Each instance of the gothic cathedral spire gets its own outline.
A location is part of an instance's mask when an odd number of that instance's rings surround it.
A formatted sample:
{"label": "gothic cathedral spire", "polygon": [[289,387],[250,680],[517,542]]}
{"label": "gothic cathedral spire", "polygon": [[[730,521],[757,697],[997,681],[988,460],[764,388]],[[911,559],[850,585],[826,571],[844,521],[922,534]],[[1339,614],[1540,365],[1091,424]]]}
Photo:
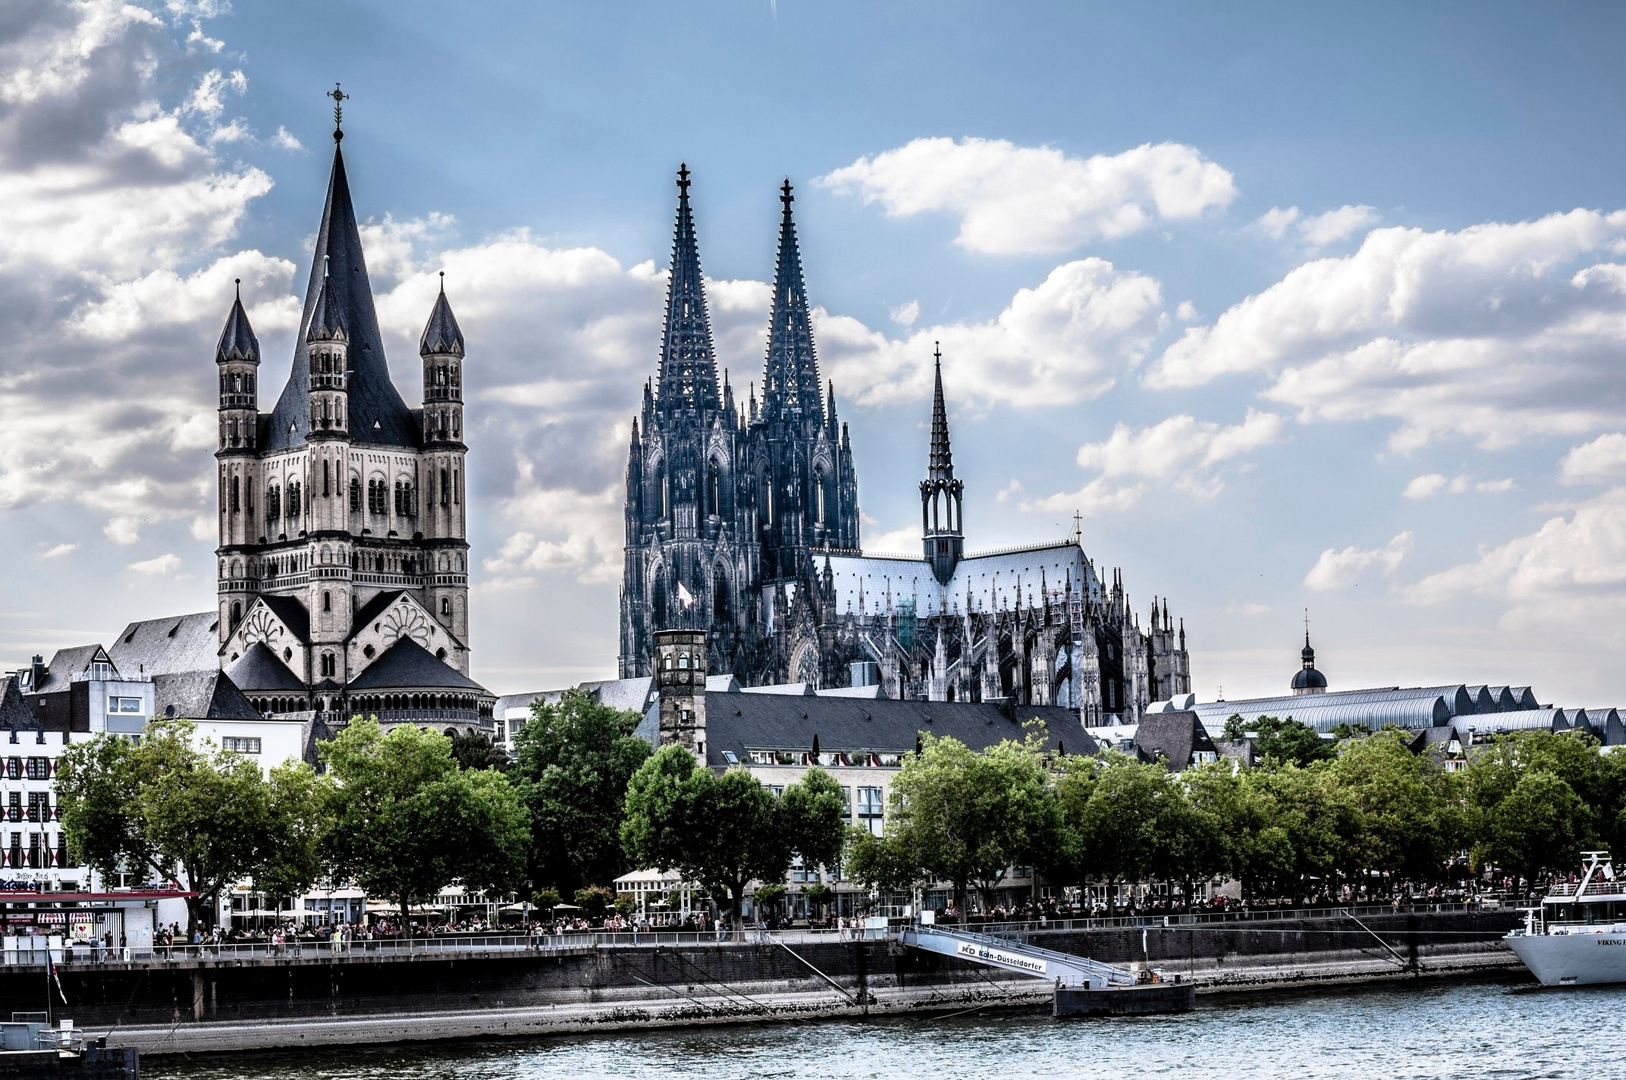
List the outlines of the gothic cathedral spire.
{"label": "gothic cathedral spire", "polygon": [[706,413],[719,409],[718,377],[703,288],[699,256],[689,196],[690,174],[684,164],[679,170],[677,184],[679,191],[666,317],[659,372],[657,400],[660,411],[695,410]]}
{"label": "gothic cathedral spire", "polygon": [[938,581],[947,584],[963,554],[963,483],[954,477],[951,449],[942,380],[940,348],[934,351],[935,375],[933,412],[928,475],[920,484],[922,503],[924,552]]}
{"label": "gothic cathedral spire", "polygon": [[764,387],[764,417],[771,422],[780,419],[812,429],[825,421],[818,364],[810,326],[809,310],[791,207],[794,197],[787,177],[781,190],[782,214]]}

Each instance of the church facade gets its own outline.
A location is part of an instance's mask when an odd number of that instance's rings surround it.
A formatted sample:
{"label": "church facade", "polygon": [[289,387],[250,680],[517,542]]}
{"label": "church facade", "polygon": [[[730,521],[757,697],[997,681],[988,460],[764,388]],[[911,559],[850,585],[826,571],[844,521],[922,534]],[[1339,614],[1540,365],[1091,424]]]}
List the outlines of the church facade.
{"label": "church facade", "polygon": [[464,339],[442,287],[419,342],[423,385],[421,408],[409,409],[390,378],[342,154],[342,131],[336,130],[332,173],[316,241],[290,375],[270,413],[259,411],[260,348],[239,296],[230,310],[215,356],[219,382],[217,618],[220,664],[262,713],[344,718],[357,713],[462,731],[490,729],[493,696],[469,678],[469,623],[463,396]]}
{"label": "church facade", "polygon": [[821,690],[878,685],[887,698],[969,702],[1003,700],[1073,709],[1087,726],[1139,717],[1148,703],[1190,692],[1184,629],[1156,599],[1144,628],[1131,610],[1119,571],[1104,582],[1080,539],[978,555],[965,553],[962,482],[955,473],[938,355],[926,476],[920,483],[922,552],[918,558],[867,555],[862,552],[857,480],[848,429],[837,417],[834,387],[821,384],[788,182],[781,191],[782,213],[762,398],[738,403],[726,379],[719,381],[703,288],[687,168],[681,170],[665,328],[656,378],[645,384],[641,409],[633,423],[627,470],[625,558],[620,617],[622,678],[654,676],[656,631],[687,630],[705,634],[707,671],[732,673],[746,686],[799,682]]}

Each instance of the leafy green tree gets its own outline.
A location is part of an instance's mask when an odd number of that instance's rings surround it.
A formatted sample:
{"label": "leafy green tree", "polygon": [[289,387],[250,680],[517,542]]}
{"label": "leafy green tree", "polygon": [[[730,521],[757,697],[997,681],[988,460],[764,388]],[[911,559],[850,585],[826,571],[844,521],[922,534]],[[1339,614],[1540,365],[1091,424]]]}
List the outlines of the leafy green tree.
{"label": "leafy green tree", "polygon": [[608,888],[601,885],[590,885],[576,890],[574,894],[574,902],[590,920],[599,920],[605,916],[615,901],[615,894]]}
{"label": "leafy green tree", "polygon": [[1154,870],[1160,838],[1158,832],[1159,805],[1170,787],[1169,773],[1161,764],[1143,763],[1111,750],[1105,756],[1075,823],[1078,835],[1075,845],[1088,854],[1081,868],[1088,874],[1113,882],[1146,880]]}
{"label": "leafy green tree", "polygon": [[814,883],[807,886],[804,893],[808,901],[819,913],[822,918],[827,912],[828,906],[834,898],[834,892],[829,885],[822,883]]}
{"label": "leafy green tree", "polygon": [[325,800],[332,823],[321,849],[335,876],[355,883],[370,895],[388,898],[398,906],[403,925],[409,925],[410,905],[432,898],[454,880],[473,890],[502,894],[516,889],[522,880],[528,823],[526,809],[505,776],[488,771],[460,771],[452,755],[448,737],[402,724],[384,735],[376,721],[357,719],[320,750],[334,782],[327,790]]}
{"label": "leafy green tree", "polygon": [[195,728],[187,721],[164,720],[152,723],[139,744],[117,735],[103,735],[67,748],[60,759],[56,784],[70,851],[107,878],[124,869],[178,882],[195,896],[187,900],[189,928],[212,921],[222,889],[251,876],[263,876],[272,888],[296,892],[308,887],[315,876],[308,843],[322,829],[311,796],[318,782],[305,766],[286,766],[269,782],[255,762],[195,741]]}
{"label": "leafy green tree", "polygon": [[1351,831],[1351,812],[1323,762],[1305,768],[1289,763],[1279,767],[1248,770],[1248,782],[1258,797],[1265,824],[1250,855],[1251,862],[1244,877],[1260,894],[1301,898],[1310,879],[1331,882]]}
{"label": "leafy green tree", "polygon": [[1316,761],[1331,760],[1336,754],[1336,748],[1331,742],[1322,739],[1314,729],[1289,717],[1262,716],[1248,723],[1238,714],[1234,714],[1226,720],[1223,730],[1223,738],[1227,741],[1240,741],[1249,732],[1256,733],[1255,746],[1261,758],[1270,761],[1306,766]]}
{"label": "leafy green tree", "polygon": [[1481,848],[1483,855],[1495,864],[1532,882],[1544,873],[1576,865],[1591,825],[1589,810],[1567,782],[1553,772],[1532,770],[1521,776],[1510,793],[1489,814]]}
{"label": "leafy green tree", "polygon": [[512,773],[532,818],[527,863],[532,880],[572,891],[585,883],[608,883],[626,869],[619,836],[628,782],[653,751],[648,742],[633,735],[641,718],[635,712],[611,709],[581,690],[569,690],[557,704],[535,703],[531,717],[515,736],[516,760]]}
{"label": "leafy green tree", "polygon": [[843,873],[850,880],[874,892],[882,894],[909,893],[917,884],[924,883],[925,871],[913,861],[911,853],[890,837],[873,835],[867,828],[852,827],[848,829],[843,862]]}
{"label": "leafy green tree", "polygon": [[924,735],[919,754],[907,757],[891,785],[885,843],[896,847],[894,858],[913,869],[916,876],[950,882],[957,907],[963,913],[968,890],[975,885],[987,903],[1010,866],[1043,863],[1058,841],[1060,829],[1059,807],[1041,759],[1037,737],[1022,743],[1006,741],[976,753],[953,738]]}
{"label": "leafy green tree", "polygon": [[486,735],[476,732],[461,732],[451,736],[451,746],[453,758],[461,769],[488,769],[504,772],[511,765],[507,754]]}
{"label": "leafy green tree", "polygon": [[787,892],[785,885],[779,882],[771,882],[758,885],[752,894],[753,903],[758,921],[763,923],[769,917],[777,913],[779,907],[786,898]]}
{"label": "leafy green tree", "polygon": [[621,836],[626,855],[640,865],[681,872],[685,880],[697,882],[727,906],[738,924],[746,888],[753,880],[768,884],[783,883],[793,857],[800,854],[807,864],[835,863],[840,851],[841,821],[829,815],[829,793],[834,783],[822,770],[812,769],[778,800],[746,770],[736,767],[719,774],[699,765],[689,751],[675,745],[662,748],[640,766],[628,785]]}
{"label": "leafy green tree", "polygon": [[253,876],[256,886],[272,899],[289,902],[306,892],[323,876],[322,843],[331,823],[327,813],[324,779],[304,762],[287,762],[271,771],[269,779],[269,809],[263,857]]}
{"label": "leafy green tree", "polygon": [[1376,871],[1424,881],[1443,881],[1447,861],[1462,847],[1463,832],[1458,804],[1449,776],[1430,756],[1411,753],[1405,733],[1384,731],[1346,744],[1329,770],[1350,813],[1351,828],[1340,862],[1345,872]]}

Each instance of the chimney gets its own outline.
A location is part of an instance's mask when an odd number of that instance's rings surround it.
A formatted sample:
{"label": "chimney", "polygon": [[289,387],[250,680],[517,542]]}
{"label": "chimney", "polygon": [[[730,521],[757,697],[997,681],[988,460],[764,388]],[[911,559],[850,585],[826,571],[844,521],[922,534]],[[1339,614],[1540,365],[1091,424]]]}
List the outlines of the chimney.
{"label": "chimney", "polygon": [[45,679],[47,671],[42,655],[36,653],[32,659],[30,671],[31,675],[30,689],[35,692],[39,691]]}

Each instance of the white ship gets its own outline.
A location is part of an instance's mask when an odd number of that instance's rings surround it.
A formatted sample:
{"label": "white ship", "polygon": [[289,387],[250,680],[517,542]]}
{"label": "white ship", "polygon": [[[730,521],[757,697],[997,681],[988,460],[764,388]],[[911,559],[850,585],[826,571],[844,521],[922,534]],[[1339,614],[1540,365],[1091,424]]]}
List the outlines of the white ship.
{"label": "white ship", "polygon": [[1544,986],[1626,983],[1626,885],[1617,879],[1608,852],[1586,852],[1585,872],[1580,882],[1555,884],[1538,909],[1528,909],[1525,928],[1509,932],[1504,940]]}

